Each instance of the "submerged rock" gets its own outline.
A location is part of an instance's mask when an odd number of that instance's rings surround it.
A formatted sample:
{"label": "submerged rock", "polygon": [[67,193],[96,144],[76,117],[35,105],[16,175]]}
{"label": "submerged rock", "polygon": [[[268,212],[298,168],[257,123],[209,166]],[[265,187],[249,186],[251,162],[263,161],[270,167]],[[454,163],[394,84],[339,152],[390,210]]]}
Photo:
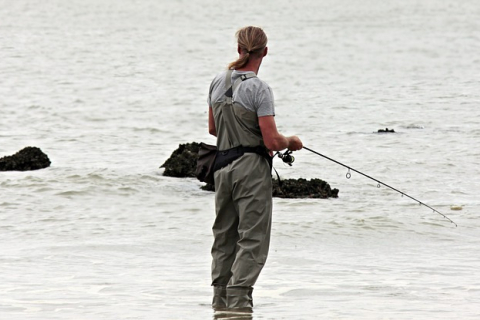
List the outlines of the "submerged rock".
{"label": "submerged rock", "polygon": [[47,155],[41,151],[41,149],[34,147],[25,147],[25,148],[10,156],[6,156],[0,159],[0,171],[23,171],[36,170],[45,168],[49,167],[51,163]]}
{"label": "submerged rock", "polygon": [[[273,179],[272,194],[274,197],[287,198],[328,198],[330,197],[337,198],[339,189],[332,189],[328,183],[320,179],[314,179],[308,180],[301,178],[299,179],[286,179],[279,182]],[[166,169],[162,175],[176,177],[195,177],[196,163],[200,146],[199,143],[194,142],[192,143],[180,144],[179,146],[165,162],[161,167]],[[214,186],[210,184],[206,184],[200,188],[207,191],[215,191]]]}

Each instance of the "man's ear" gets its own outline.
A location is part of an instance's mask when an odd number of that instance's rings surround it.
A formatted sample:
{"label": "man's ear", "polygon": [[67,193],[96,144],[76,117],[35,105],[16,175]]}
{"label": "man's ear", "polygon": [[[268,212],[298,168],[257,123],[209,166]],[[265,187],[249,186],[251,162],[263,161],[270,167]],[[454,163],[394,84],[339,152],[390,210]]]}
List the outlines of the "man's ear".
{"label": "man's ear", "polygon": [[242,51],[240,46],[238,44],[237,49],[238,54],[241,54]]}
{"label": "man's ear", "polygon": [[267,55],[268,51],[268,47],[266,47],[264,48],[263,57],[265,57]]}

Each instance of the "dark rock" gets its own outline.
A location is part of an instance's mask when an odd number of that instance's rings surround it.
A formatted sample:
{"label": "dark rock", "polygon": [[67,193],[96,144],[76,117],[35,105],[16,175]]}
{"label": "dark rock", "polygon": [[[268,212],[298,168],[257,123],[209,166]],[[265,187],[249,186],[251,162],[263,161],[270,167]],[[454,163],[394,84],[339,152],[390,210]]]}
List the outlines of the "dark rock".
{"label": "dark rock", "polygon": [[179,146],[165,162],[165,163],[161,165],[161,168],[165,168],[163,175],[167,176],[178,177],[195,177],[196,161],[197,161],[198,153],[200,147],[200,143],[192,142],[194,143],[180,144]]}
{"label": "dark rock", "polygon": [[376,132],[381,133],[395,133],[394,129],[390,129],[386,128],[384,129],[380,129]]}
{"label": "dark rock", "polygon": [[34,147],[25,147],[25,148],[10,156],[6,156],[0,159],[0,171],[23,171],[36,170],[45,168],[49,167],[51,163],[47,155],[42,152],[40,148]]}
{"label": "dark rock", "polygon": [[339,190],[337,189],[332,189],[328,183],[320,179],[314,179],[308,180],[301,178],[297,179],[287,179],[279,181],[277,180],[273,180],[273,188],[272,193],[274,197],[287,198],[328,198],[330,197],[337,198]]}
{"label": "dark rock", "polygon": [[[328,198],[330,197],[337,198],[339,189],[332,189],[328,183],[319,179],[314,179],[308,180],[300,178],[301,179],[291,179],[281,180],[281,185],[279,185],[278,180],[273,180],[272,194],[274,197],[289,198]],[[175,177],[195,177],[196,164],[200,143],[192,142],[194,143],[181,144],[160,168],[165,168],[163,175]],[[214,185],[206,184],[200,188],[207,191],[215,191]]]}

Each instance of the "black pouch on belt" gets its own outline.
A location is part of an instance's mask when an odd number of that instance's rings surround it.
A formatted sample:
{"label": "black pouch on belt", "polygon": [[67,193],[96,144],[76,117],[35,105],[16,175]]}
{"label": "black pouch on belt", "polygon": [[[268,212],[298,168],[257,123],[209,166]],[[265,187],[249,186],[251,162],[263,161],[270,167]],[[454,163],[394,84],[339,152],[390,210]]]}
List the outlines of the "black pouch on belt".
{"label": "black pouch on belt", "polygon": [[234,148],[222,151],[218,151],[217,154],[216,161],[215,159],[214,171],[216,171],[226,166],[234,161],[244,155],[245,152],[243,147],[239,146]]}
{"label": "black pouch on belt", "polygon": [[272,168],[272,158],[265,147],[258,146],[256,147],[247,147],[240,146],[230,149],[226,150],[217,152],[217,156],[215,160],[214,171],[218,170],[226,166],[242,156],[246,153],[256,153],[264,157],[268,162],[271,170]]}

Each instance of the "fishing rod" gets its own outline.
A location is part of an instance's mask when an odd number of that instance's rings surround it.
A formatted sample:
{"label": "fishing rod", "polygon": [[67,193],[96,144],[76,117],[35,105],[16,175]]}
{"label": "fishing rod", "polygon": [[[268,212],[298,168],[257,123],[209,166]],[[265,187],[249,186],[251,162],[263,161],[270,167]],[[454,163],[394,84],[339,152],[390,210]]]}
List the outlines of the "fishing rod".
{"label": "fishing rod", "polygon": [[[324,155],[307,147],[303,146],[303,148],[311,152],[327,159],[338,164],[347,168],[348,171],[346,175],[347,180],[351,178],[350,170],[360,174],[376,182],[379,189],[381,184],[399,193],[403,196],[405,196],[409,198],[430,209],[439,214],[452,223],[457,227],[457,224],[445,215],[432,207],[417,199],[381,181],[359,171],[338,161]],[[282,159],[282,161],[290,165],[291,166],[295,159],[292,155],[291,156],[292,151],[288,150],[284,153],[277,152],[278,156]]]}

